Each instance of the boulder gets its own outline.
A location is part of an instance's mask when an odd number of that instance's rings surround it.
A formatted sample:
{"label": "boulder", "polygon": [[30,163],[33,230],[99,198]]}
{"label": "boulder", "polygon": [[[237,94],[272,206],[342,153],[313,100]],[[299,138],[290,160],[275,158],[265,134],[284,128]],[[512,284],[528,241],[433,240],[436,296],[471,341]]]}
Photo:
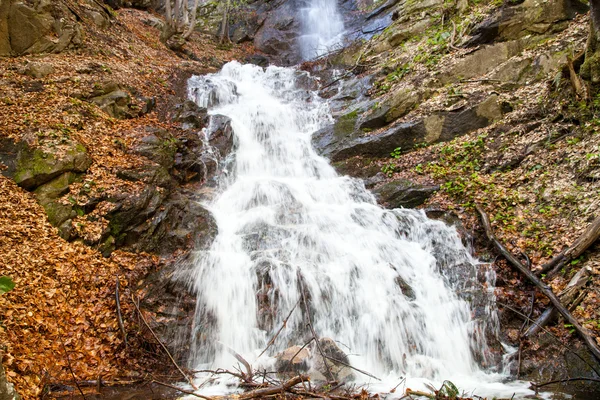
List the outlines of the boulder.
{"label": "boulder", "polygon": [[303,348],[297,345],[288,348],[275,356],[276,360],[275,367],[276,371],[282,373],[302,373],[308,371],[311,357],[311,352],[307,347]]}
{"label": "boulder", "polygon": [[116,174],[118,178],[130,181],[140,181],[150,185],[166,188],[173,188],[174,182],[167,169],[160,165],[155,163],[148,163],[138,167],[119,170]]}
{"label": "boulder", "polygon": [[[333,339],[327,338],[321,338],[319,341],[319,346],[325,357],[323,357],[318,349],[314,345],[312,364],[313,369],[321,375],[327,380],[330,378],[338,382],[345,382],[353,379],[354,375],[351,369],[345,365],[350,365],[348,357],[337,345]],[[331,371],[331,377],[328,376]]]}
{"label": "boulder", "polygon": [[21,396],[17,394],[12,383],[8,382],[4,369],[0,362],[0,400],[21,400]]}
{"label": "boulder", "polygon": [[233,130],[231,126],[231,120],[229,117],[222,115],[212,115],[207,129],[207,133],[210,145],[219,152],[220,159],[226,157],[232,150],[234,143],[234,137]]}
{"label": "boulder", "polygon": [[145,127],[145,135],[139,139],[133,147],[134,152],[145,157],[164,168],[167,172],[174,166],[176,154],[180,145],[179,140],[165,130],[152,127]]}
{"label": "boulder", "polygon": [[71,142],[66,148],[61,149],[54,154],[47,152],[40,148],[33,148],[23,144],[19,152],[18,152],[13,176],[7,175],[14,179],[17,184],[26,189],[31,190],[55,178],[68,172],[84,172],[92,165],[92,160],[84,146],[78,143]]}
{"label": "boulder", "polygon": [[173,118],[174,121],[182,123],[184,129],[188,129],[192,128],[199,129],[205,126],[207,121],[207,112],[206,108],[201,107],[191,100],[187,100],[183,103],[179,104],[175,106],[175,114]]}
{"label": "boulder", "polygon": [[121,119],[133,118],[135,116],[130,109],[131,105],[131,98],[129,94],[123,90],[118,89],[102,95],[90,98],[90,102],[94,103],[110,116],[114,118]]}
{"label": "boulder", "polygon": [[29,62],[25,68],[25,74],[38,79],[46,77],[54,72],[54,68],[51,64],[47,63],[39,62]]}
{"label": "boulder", "polygon": [[539,35],[558,32],[566,28],[569,20],[573,19],[576,15],[587,11],[587,5],[577,0],[548,0],[541,2],[534,0],[526,0],[520,4],[501,7],[484,20],[473,29],[472,38],[466,45],[471,46],[494,42],[495,41],[520,39],[532,35]]}
{"label": "boulder", "polygon": [[421,102],[428,94],[424,91],[414,87],[406,87],[395,91],[386,97],[382,102],[377,104],[368,112],[362,115],[358,123],[361,129],[376,129],[385,126],[407,114]]}
{"label": "boulder", "polygon": [[385,207],[390,209],[399,208],[414,208],[421,205],[439,189],[439,186],[433,185],[422,185],[406,180],[402,179],[383,184],[372,191],[376,196],[379,203]]}
{"label": "boulder", "polygon": [[504,105],[498,102],[498,96],[494,94],[470,108],[451,111],[436,112],[422,119],[403,123],[399,123],[378,134],[366,134],[356,129],[352,123],[339,120],[335,124],[317,131],[313,136],[313,145],[320,154],[334,161],[339,161],[356,156],[367,157],[387,157],[391,151],[399,147],[404,151],[408,150],[419,144],[425,143],[429,144],[439,142],[448,141],[472,131],[487,126],[500,117],[508,110]]}
{"label": "boulder", "polygon": [[262,25],[256,32],[254,38],[254,46],[261,52],[278,59],[284,64],[290,65],[295,64],[300,60],[298,48],[297,39],[300,34],[300,24],[297,18],[297,9],[294,2],[288,1],[278,3],[270,10],[264,9],[268,11],[267,16]]}
{"label": "boulder", "polygon": [[[82,31],[76,16],[66,5],[59,2],[39,1],[31,4],[20,1],[3,0],[0,4],[0,56],[31,54],[50,52],[60,52],[69,47],[78,46],[82,43]],[[96,4],[93,7],[94,12],[106,13],[100,5]]]}

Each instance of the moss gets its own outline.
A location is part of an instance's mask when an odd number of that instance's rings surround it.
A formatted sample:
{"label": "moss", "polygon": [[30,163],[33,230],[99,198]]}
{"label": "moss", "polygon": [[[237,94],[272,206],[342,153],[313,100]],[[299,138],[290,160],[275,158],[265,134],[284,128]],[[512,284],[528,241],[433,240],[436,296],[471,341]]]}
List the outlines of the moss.
{"label": "moss", "polygon": [[355,110],[342,116],[337,121],[334,126],[334,135],[337,137],[350,136],[355,130],[356,122],[358,118],[358,112],[359,111]]}

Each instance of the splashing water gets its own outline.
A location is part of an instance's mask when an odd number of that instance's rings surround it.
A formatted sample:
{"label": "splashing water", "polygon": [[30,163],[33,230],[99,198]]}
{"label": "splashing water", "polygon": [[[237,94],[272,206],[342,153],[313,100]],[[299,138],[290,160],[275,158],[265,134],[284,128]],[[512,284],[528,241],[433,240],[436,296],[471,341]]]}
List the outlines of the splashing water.
{"label": "splashing water", "polygon": [[340,47],[344,30],[344,24],[341,16],[338,10],[336,0],[308,0],[308,4],[300,9],[300,15],[302,34],[298,39],[300,45],[301,55],[303,60],[309,60],[332,51]]}
{"label": "splashing water", "polygon": [[[327,160],[317,155],[311,146],[311,133],[331,121],[327,104],[305,86],[311,80],[306,73],[289,68],[270,67],[265,70],[259,67],[230,62],[217,74],[190,78],[189,95],[201,106],[209,106],[209,114],[222,114],[231,117],[236,140],[234,153],[224,165],[219,195],[207,206],[214,215],[220,232],[209,250],[198,252],[190,281],[198,296],[191,360],[195,368],[231,368],[237,362],[223,347],[232,348],[255,365],[269,362],[268,357],[256,358],[300,298],[302,286],[309,300],[312,323],[319,336],[332,338],[350,348],[349,360],[353,366],[390,379],[370,389],[389,391],[403,377],[407,377],[406,386],[414,389],[429,381],[436,386],[448,378],[463,390],[475,390],[478,395],[506,395],[531,393],[518,383],[510,385],[498,383],[507,376],[499,372],[484,372],[477,362],[490,363],[484,332],[493,332],[497,327],[492,286],[483,291],[478,281],[494,275],[471,257],[455,230],[441,222],[428,219],[423,212],[400,209],[390,211],[380,208],[360,180],[338,176]],[[269,352],[273,354],[295,344],[303,344],[308,337],[303,310],[295,310]],[[356,376],[360,382],[369,383],[364,376]]]}

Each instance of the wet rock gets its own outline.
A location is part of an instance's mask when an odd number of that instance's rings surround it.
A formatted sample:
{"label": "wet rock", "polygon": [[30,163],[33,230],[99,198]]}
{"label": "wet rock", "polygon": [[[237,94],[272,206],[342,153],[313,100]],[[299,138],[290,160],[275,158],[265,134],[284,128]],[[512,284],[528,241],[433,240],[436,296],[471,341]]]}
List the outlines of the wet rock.
{"label": "wet rock", "polygon": [[25,74],[33,77],[38,79],[46,77],[54,72],[54,68],[51,64],[39,62],[29,62],[25,68]]}
{"label": "wet rock", "polygon": [[303,348],[297,345],[286,349],[275,356],[276,360],[275,368],[277,372],[284,373],[290,372],[293,373],[300,373],[308,371],[311,357],[311,352],[307,347]]}
{"label": "wet rock", "polygon": [[175,155],[180,145],[179,140],[173,137],[170,133],[165,130],[152,127],[145,127],[146,134],[133,147],[134,152],[145,157],[163,167],[168,171],[174,166],[175,160]]}
{"label": "wet rock", "polygon": [[498,102],[498,95],[491,95],[480,103],[469,108],[452,111],[434,113],[423,119],[404,123],[397,124],[379,134],[367,134],[356,129],[352,129],[354,125],[349,118],[340,121],[313,134],[313,145],[320,154],[329,158],[333,161],[338,161],[357,156],[368,157],[387,157],[392,150],[399,147],[403,150],[408,150],[421,143],[433,143],[452,140],[454,138],[480,128],[487,126],[500,117],[508,110]]}
{"label": "wet rock", "polygon": [[346,354],[336,345],[335,341],[329,338],[321,338],[319,341],[319,346],[326,358],[324,359],[316,347],[313,351],[313,369],[323,376],[327,380],[329,380],[327,367],[328,367],[333,379],[338,382],[344,382],[350,380],[354,377],[352,370],[346,366],[350,364],[349,360]]}
{"label": "wet rock", "polygon": [[300,33],[300,24],[297,19],[297,10],[294,2],[281,2],[268,12],[268,14],[262,25],[255,34],[254,41],[254,45],[259,51],[278,59],[284,64],[291,65],[299,61],[299,53],[297,47],[297,39]]}
{"label": "wet rock", "polygon": [[21,396],[17,394],[12,383],[8,382],[4,369],[0,362],[0,400],[21,400]]}
{"label": "wet rock", "polygon": [[365,187],[368,189],[371,189],[377,185],[386,181],[387,179],[385,174],[381,172],[378,172],[377,174],[368,178],[364,180]]}
{"label": "wet rock", "polygon": [[269,58],[263,55],[259,54],[255,54],[248,56],[246,59],[246,63],[252,64],[263,67],[267,67],[270,63],[270,62]]}
{"label": "wet rock", "polygon": [[208,132],[209,143],[213,148],[218,150],[220,158],[223,158],[231,152],[234,144],[234,139],[233,130],[231,126],[231,119],[226,116],[217,114],[210,117],[210,122],[208,128]]}
{"label": "wet rock", "polygon": [[17,184],[26,189],[31,190],[67,172],[84,172],[92,165],[92,160],[84,146],[78,143],[71,143],[67,148],[54,154],[48,153],[39,148],[32,148],[24,144],[22,146],[18,153],[13,176],[7,175],[14,179]]}
{"label": "wet rock", "polygon": [[429,185],[423,185],[417,184],[408,180],[397,180],[385,184],[373,190],[373,192],[376,196],[379,203],[385,207],[390,209],[397,208],[414,208],[423,204],[437,191],[439,190],[439,186]]}

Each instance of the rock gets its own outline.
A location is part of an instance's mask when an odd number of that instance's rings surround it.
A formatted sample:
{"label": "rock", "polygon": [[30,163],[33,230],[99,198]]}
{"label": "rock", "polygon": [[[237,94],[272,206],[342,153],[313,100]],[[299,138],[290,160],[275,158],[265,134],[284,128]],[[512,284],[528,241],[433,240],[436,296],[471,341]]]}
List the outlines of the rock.
{"label": "rock", "polygon": [[443,85],[457,81],[461,79],[468,79],[487,74],[488,73],[504,62],[522,52],[527,44],[525,40],[516,40],[512,41],[498,43],[484,47],[466,56],[460,61],[438,76],[439,81]]}
{"label": "rock", "polygon": [[163,166],[154,163],[150,163],[134,168],[126,169],[117,171],[116,175],[118,178],[131,181],[140,181],[150,185],[166,188],[173,188],[174,182],[169,173]]}
{"label": "rock", "polygon": [[66,172],[50,181],[37,187],[34,192],[35,197],[42,206],[56,199],[69,192],[69,185],[75,181],[77,177],[77,174],[70,172]]}
{"label": "rock", "polygon": [[209,137],[209,143],[214,149],[218,150],[220,158],[226,157],[232,150],[234,143],[234,139],[233,130],[231,126],[231,120],[229,117],[222,115],[212,115],[207,129],[208,139]]}
{"label": "rock", "polygon": [[69,147],[54,154],[48,153],[39,148],[34,148],[24,145],[17,155],[15,171],[13,178],[17,184],[26,189],[31,190],[67,172],[84,172],[92,165],[92,160],[84,146],[78,143],[70,143]]}
{"label": "rock", "polygon": [[[82,42],[82,34],[81,27],[72,11],[65,5],[59,2],[39,1],[31,5],[24,2],[3,0],[0,4],[0,56],[31,54],[50,52],[60,52],[71,46],[79,46]],[[93,9],[98,12],[105,12],[99,5],[95,4]]]}
{"label": "rock", "polygon": [[207,122],[207,109],[199,106],[194,102],[190,100],[187,100],[183,103],[179,104],[175,106],[175,115],[173,118],[174,121],[179,122],[183,124],[184,129],[188,129],[192,128],[199,129],[205,126]]}
{"label": "rock", "polygon": [[471,46],[489,43],[493,41],[520,39],[527,36],[558,32],[564,29],[570,19],[574,18],[577,13],[587,12],[587,6],[576,0],[549,0],[541,2],[534,0],[526,0],[521,4],[502,7],[479,24],[473,29],[472,38],[466,45]]}
{"label": "rock", "polygon": [[[328,367],[333,379],[338,382],[345,382],[351,380],[354,376],[352,370],[343,364],[350,364],[349,360],[346,354],[336,345],[335,341],[329,338],[321,338],[319,341],[319,345],[324,355],[328,357],[325,361],[317,348],[313,349],[313,369],[319,373],[328,380],[329,376],[327,368]],[[341,363],[334,361],[335,360],[341,361]]]}
{"label": "rock", "polygon": [[465,110],[438,112],[430,115],[420,120],[397,124],[383,132],[375,135],[364,134],[356,129],[352,130],[353,124],[338,120],[335,124],[317,131],[313,136],[313,145],[320,154],[334,161],[338,161],[356,156],[367,157],[387,157],[391,151],[399,147],[403,150],[408,150],[421,143],[433,143],[451,140],[456,137],[486,126],[502,116],[504,112],[508,111],[503,105],[499,103],[497,95],[491,95],[480,103]]}
{"label": "rock", "polygon": [[252,54],[245,59],[246,63],[252,64],[263,67],[267,67],[270,63],[270,62],[269,58],[263,55],[259,54]]}
{"label": "rock", "polygon": [[359,121],[359,127],[362,129],[376,129],[387,125],[401,117],[407,114],[416,106],[421,102],[426,95],[426,93],[414,87],[409,87],[400,89],[392,93],[383,100],[381,104],[377,104],[371,111],[362,115]]}
{"label": "rock", "polygon": [[176,154],[180,145],[179,140],[174,137],[168,132],[165,130],[152,127],[145,127],[146,134],[132,147],[134,152],[145,157],[164,168],[167,172],[174,166]]}
{"label": "rock", "polygon": [[281,63],[288,65],[296,64],[300,60],[298,48],[297,39],[300,34],[300,24],[297,19],[297,6],[292,2],[287,1],[276,3],[273,9],[268,10],[267,16],[262,25],[255,34],[254,41],[254,46],[261,52],[280,60]]}
{"label": "rock", "polygon": [[549,75],[558,70],[561,66],[566,64],[568,54],[565,52],[557,52],[552,51],[538,55],[520,59],[510,59],[494,72],[489,75],[489,79],[496,80],[504,83],[521,85],[528,84],[548,78]]}
{"label": "rock", "polygon": [[[74,210],[72,205],[68,204],[64,204],[58,201],[50,201],[42,205],[48,217],[50,224],[61,229],[58,230],[63,233],[60,236],[67,240],[71,232],[68,226],[71,223],[65,224],[70,220],[78,215],[76,211]],[[61,236],[63,234],[66,236]]]}
{"label": "rock", "polygon": [[54,68],[51,64],[40,62],[31,62],[27,64],[25,70],[25,74],[33,77],[38,79],[46,77],[54,72]]}
{"label": "rock", "polygon": [[308,371],[311,357],[311,351],[307,348],[302,348],[296,345],[286,349],[275,356],[276,360],[275,367],[276,371],[282,373],[300,373]]}
{"label": "rock", "polygon": [[12,383],[8,382],[4,369],[0,362],[0,400],[21,400],[21,396],[17,394]]}
{"label": "rock", "polygon": [[128,7],[135,8],[143,10],[146,10],[152,7],[152,0],[123,0],[122,2],[124,7]]}
{"label": "rock", "polygon": [[437,191],[439,190],[439,186],[431,185],[423,185],[417,184],[408,180],[397,180],[385,184],[373,190],[373,192],[376,196],[379,203],[385,207],[390,209],[399,208],[414,208],[421,205]]}
{"label": "rock", "polygon": [[122,90],[119,89],[100,96],[90,98],[89,100],[96,105],[113,118],[124,119],[132,118],[135,116],[130,109],[131,103],[131,98],[129,94]]}

